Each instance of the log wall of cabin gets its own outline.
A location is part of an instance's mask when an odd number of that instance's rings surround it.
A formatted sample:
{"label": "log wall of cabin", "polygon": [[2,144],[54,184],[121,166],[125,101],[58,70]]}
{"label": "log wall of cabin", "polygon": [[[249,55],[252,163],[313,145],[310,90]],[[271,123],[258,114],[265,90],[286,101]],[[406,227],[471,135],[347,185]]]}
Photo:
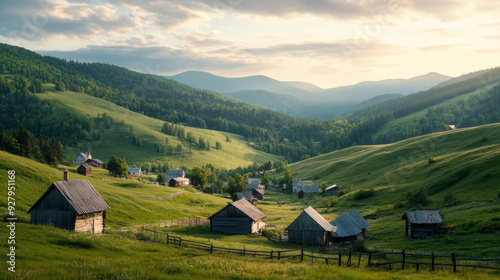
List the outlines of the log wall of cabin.
{"label": "log wall of cabin", "polygon": [[302,213],[288,228],[289,242],[298,244],[319,245],[324,245],[325,241],[325,233],[324,229],[319,226],[313,219],[306,214]]}
{"label": "log wall of cabin", "polygon": [[78,232],[81,232],[93,234],[100,234],[104,233],[105,212],[100,212],[98,213],[94,213],[77,216],[75,222],[74,230]]}
{"label": "log wall of cabin", "polygon": [[66,200],[57,189],[53,188],[44,198],[37,206],[36,208],[31,210],[31,224],[49,224],[59,228],[72,230],[74,225],[75,217],[74,211],[71,209],[69,204]]}

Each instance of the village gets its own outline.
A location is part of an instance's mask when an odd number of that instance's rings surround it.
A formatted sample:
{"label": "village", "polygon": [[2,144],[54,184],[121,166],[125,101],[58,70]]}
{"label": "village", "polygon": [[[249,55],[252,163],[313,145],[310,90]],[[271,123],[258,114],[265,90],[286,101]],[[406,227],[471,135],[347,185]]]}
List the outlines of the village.
{"label": "village", "polygon": [[[88,180],[80,179],[70,179],[70,172],[65,169],[62,181],[54,182],[32,206],[29,210],[32,224],[49,224],[62,229],[92,234],[104,234],[106,226],[106,212],[111,209]],[[329,222],[312,207],[308,206],[303,209],[300,215],[279,234],[279,241],[296,244],[329,247],[334,246],[349,246],[353,241],[365,239],[370,223],[354,209],[340,214],[335,220]],[[261,235],[266,228],[265,215],[257,206],[259,201],[263,201],[266,191],[283,192],[285,186],[261,185],[261,178],[246,178],[246,192],[239,192],[234,195],[233,202],[229,202],[224,207],[207,218],[210,223],[210,231],[234,234],[256,234]],[[441,226],[444,221],[438,211],[417,210],[405,212],[401,219],[405,221],[405,233],[408,238],[425,238],[447,231]],[[338,186],[334,184],[326,188],[321,193],[319,185],[314,185],[312,180],[293,179],[292,194],[300,198],[316,196],[338,196]],[[90,151],[86,153],[80,152],[75,159],[76,173],[85,176],[92,176],[92,168],[103,168],[103,161],[92,157]],[[168,170],[166,182],[162,185],[176,188],[190,186],[190,181],[184,170]],[[127,177],[131,179],[141,176],[141,168],[129,168]]]}

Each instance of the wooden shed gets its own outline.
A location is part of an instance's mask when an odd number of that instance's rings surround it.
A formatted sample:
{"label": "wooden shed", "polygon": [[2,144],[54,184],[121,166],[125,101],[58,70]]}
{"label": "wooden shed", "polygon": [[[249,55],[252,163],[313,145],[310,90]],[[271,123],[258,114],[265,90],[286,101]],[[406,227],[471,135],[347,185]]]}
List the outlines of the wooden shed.
{"label": "wooden shed", "polygon": [[210,221],[211,231],[216,232],[247,234],[258,233],[266,227],[262,220],[265,216],[260,210],[245,199],[240,199],[240,200],[230,203],[208,218]]}
{"label": "wooden shed", "polygon": [[336,233],[334,235],[334,242],[353,241],[351,240],[364,239],[366,236],[366,227],[372,226],[354,209],[344,213],[336,219],[330,224],[337,227]]}
{"label": "wooden shed", "polygon": [[92,174],[92,167],[90,165],[83,163],[85,164],[81,164],[77,169],[77,173],[81,175],[87,176],[91,176]]}
{"label": "wooden shed", "polygon": [[303,210],[303,211],[296,220],[289,225],[286,229],[288,231],[289,241],[291,243],[310,245],[318,245],[323,246],[328,244],[332,241],[332,237],[335,233],[337,228],[326,221],[316,210],[310,206]]}
{"label": "wooden shed", "polygon": [[189,185],[190,181],[188,178],[183,178],[179,177],[177,178],[172,178],[172,179],[168,181],[168,186],[173,187],[180,187]]}
{"label": "wooden shed", "polygon": [[103,168],[103,162],[101,160],[97,159],[87,159],[87,161],[85,163],[93,167],[98,168]]}
{"label": "wooden shed", "polygon": [[255,204],[257,200],[253,195],[251,191],[246,191],[248,192],[240,192],[236,193],[235,197],[233,201],[237,201],[241,199],[245,199],[249,201],[252,205],[256,205]]}
{"label": "wooden shed", "polygon": [[49,224],[59,228],[81,232],[95,234],[100,234],[104,233],[106,214],[106,210],[111,209],[88,180],[80,180],[74,179],[70,180],[67,169],[64,174],[64,180],[55,182],[46,191],[28,211],[31,215],[31,224]]}
{"label": "wooden shed", "polygon": [[326,188],[323,194],[325,196],[330,196],[337,195],[338,193],[338,186],[335,184]]}
{"label": "wooden shed", "polygon": [[255,199],[259,200],[263,200],[264,198],[265,190],[260,188],[256,188],[258,189],[253,189],[251,192],[251,193]]}
{"label": "wooden shed", "polygon": [[414,238],[424,238],[432,235],[438,233],[440,228],[439,225],[444,222],[439,212],[440,211],[408,211],[403,215],[402,219],[406,221],[406,236]]}

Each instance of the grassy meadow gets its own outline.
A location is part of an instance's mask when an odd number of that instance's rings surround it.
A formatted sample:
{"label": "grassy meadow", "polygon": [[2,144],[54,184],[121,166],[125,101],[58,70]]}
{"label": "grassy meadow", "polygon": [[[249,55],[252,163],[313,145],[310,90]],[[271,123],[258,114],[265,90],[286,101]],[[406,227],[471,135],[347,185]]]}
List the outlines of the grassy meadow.
{"label": "grassy meadow", "polygon": [[[360,267],[342,267],[317,261],[313,264],[306,258],[302,264],[298,259],[276,261],[252,257],[200,251],[144,242],[148,234],[141,231],[141,224],[164,220],[197,218],[205,219],[228,203],[228,199],[221,196],[198,193],[189,188],[173,188],[148,184],[134,180],[109,177],[106,170],[94,169],[91,177],[84,177],[75,173],[76,167],[60,166],[55,168],[0,151],[0,184],[7,185],[7,170],[16,170],[16,215],[19,219],[16,228],[16,273],[8,273],[6,262],[0,274],[0,279],[262,279],[422,279],[500,279],[500,272],[460,267],[454,275],[449,268],[440,268],[431,273],[423,266],[418,273],[412,265],[403,271],[397,266],[392,270],[367,266],[365,257]],[[294,195],[277,192],[267,192],[264,201],[259,201],[257,207],[267,215],[263,222],[282,228],[290,223],[310,204],[330,222],[345,211],[355,208],[370,221],[365,242],[366,249],[376,252],[383,251],[447,254],[456,253],[458,257],[496,258],[500,257],[499,219],[500,208],[498,167],[500,159],[500,124],[495,124],[468,129],[462,129],[415,138],[389,145],[371,146],[358,146],[309,159],[290,166],[294,177],[338,184],[344,195],[336,197],[309,196],[300,200]],[[111,207],[107,212],[106,235],[94,236],[57,229],[51,227],[30,225],[27,211],[54,181],[61,180],[63,169],[70,169],[70,179],[88,179]],[[431,202],[423,209],[440,210],[447,226],[454,225],[453,233],[420,240],[407,239],[404,234],[404,222],[401,218],[405,210],[421,209],[405,205],[406,192],[426,188]],[[215,246],[253,250],[283,250],[301,248],[297,245],[272,242],[261,236],[211,233],[208,226],[194,227],[155,228],[201,242],[213,242]],[[0,197],[0,211],[6,221],[7,199],[5,195]],[[373,196],[356,198],[356,193],[363,189],[373,191]],[[447,192],[452,192],[456,199],[451,202],[445,200]],[[7,242],[1,242],[2,251],[8,252]],[[5,239],[7,228],[4,223],[1,232]],[[314,250],[335,251],[339,249],[314,248]],[[348,246],[340,250],[349,250]],[[434,161],[427,160],[432,156]]]}
{"label": "grassy meadow", "polygon": [[[92,154],[103,161],[109,159],[113,155],[126,158],[129,165],[147,162],[167,163],[178,168],[185,166],[189,168],[205,165],[209,163],[215,166],[228,169],[250,165],[254,162],[261,163],[270,160],[274,161],[282,160],[282,157],[269,154],[253,149],[245,139],[239,135],[204,129],[185,127],[186,133],[191,132],[196,138],[200,137],[209,141],[212,147],[210,151],[202,151],[195,147],[190,147],[186,141],[180,141],[178,137],[167,135],[161,132],[164,122],[126,109],[110,102],[88,95],[69,91],[61,92],[48,91],[48,92],[36,95],[42,99],[51,101],[57,107],[65,110],[70,109],[75,113],[84,115],[94,118],[105,113],[113,119],[111,127],[105,130],[101,141],[97,141],[81,144],[81,150],[75,148],[65,149],[65,156],[73,159],[80,151],[87,151],[87,147],[91,147]],[[173,146],[175,150],[178,144],[182,146],[182,152],[166,156],[157,151],[156,144]],[[131,130],[142,138],[142,146],[135,145],[129,136]],[[222,149],[217,151],[214,147],[217,141],[221,143]],[[226,136],[231,137],[231,142],[226,142]],[[168,137],[168,144],[165,142]]]}

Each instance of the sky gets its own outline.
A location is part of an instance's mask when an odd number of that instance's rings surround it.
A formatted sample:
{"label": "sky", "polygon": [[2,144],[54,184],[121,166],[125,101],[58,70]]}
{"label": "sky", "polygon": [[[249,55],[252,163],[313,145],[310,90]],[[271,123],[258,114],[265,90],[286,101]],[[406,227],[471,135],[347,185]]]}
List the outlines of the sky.
{"label": "sky", "polygon": [[500,2],[488,0],[236,0],[174,0],[170,1],[108,0],[17,0],[0,2],[0,42],[23,47],[47,55],[81,61],[110,63],[141,72],[163,75],[171,75],[190,70],[204,71],[226,77],[239,77],[253,75],[265,75],[281,81],[303,81],[327,88],[392,78],[409,78],[431,72],[435,72],[454,77],[474,71],[500,66]]}

